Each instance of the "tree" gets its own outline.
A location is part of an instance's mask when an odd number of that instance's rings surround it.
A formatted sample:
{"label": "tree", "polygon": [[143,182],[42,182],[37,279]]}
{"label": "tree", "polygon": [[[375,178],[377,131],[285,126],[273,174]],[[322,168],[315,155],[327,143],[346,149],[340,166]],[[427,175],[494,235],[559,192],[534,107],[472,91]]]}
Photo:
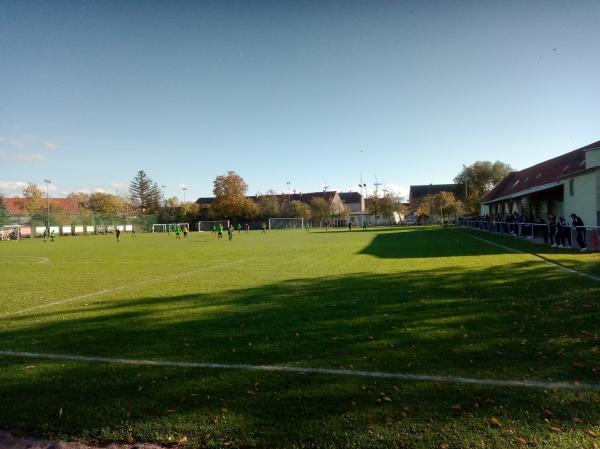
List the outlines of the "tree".
{"label": "tree", "polygon": [[210,207],[210,215],[215,218],[236,220],[252,218],[258,214],[259,210],[255,203],[250,199],[245,196],[247,191],[248,187],[243,178],[233,171],[229,171],[226,175],[220,175],[215,179],[213,192],[215,196],[215,200]]}
{"label": "tree", "polygon": [[28,183],[22,190],[22,194],[26,199],[23,209],[27,215],[33,216],[41,213],[45,209],[46,205],[44,201],[44,195],[40,188],[36,184],[32,183]]}
{"label": "tree", "polygon": [[[511,165],[498,161],[492,163],[491,161],[477,161],[470,166],[466,167],[454,178],[454,182],[465,185],[465,182],[468,198],[468,204],[466,204],[466,210],[467,214],[478,213],[480,200],[488,193],[503,179],[512,171]],[[464,197],[461,201],[465,202]]]}
{"label": "tree", "polygon": [[89,207],[89,202],[90,194],[89,194],[82,192],[75,192],[68,195],[67,198],[71,199],[71,200],[75,201],[80,208],[85,208]]}
{"label": "tree", "polygon": [[129,191],[130,193],[130,198],[135,207],[140,209],[143,212],[149,213],[156,212],[159,208],[161,196],[160,190],[156,182],[155,182],[146,174],[144,170],[140,170],[130,183]]}
{"label": "tree", "polygon": [[433,196],[433,203],[434,211],[438,211],[442,217],[446,216],[455,215],[459,213],[462,209],[462,204],[456,199],[454,194],[450,192],[440,192]]}
{"label": "tree", "polygon": [[4,197],[0,192],[0,226],[4,225],[8,223],[9,217],[9,215],[4,202]]}
{"label": "tree", "polygon": [[125,208],[125,203],[124,199],[118,196],[102,192],[97,192],[89,195],[88,203],[88,207],[93,211],[100,214],[115,214],[122,213]]}
{"label": "tree", "polygon": [[330,214],[330,206],[328,202],[323,198],[318,197],[312,199],[311,203],[311,207],[312,217],[315,219],[323,220],[328,218]]}
{"label": "tree", "polygon": [[299,218],[303,218],[304,220],[308,220],[311,216],[311,209],[309,205],[297,200],[293,200],[290,204],[291,217]]}
{"label": "tree", "polygon": [[273,190],[268,190],[267,194],[259,196],[257,201],[260,215],[266,218],[272,218],[280,216],[280,212],[281,208],[279,202],[279,200],[276,194]]}

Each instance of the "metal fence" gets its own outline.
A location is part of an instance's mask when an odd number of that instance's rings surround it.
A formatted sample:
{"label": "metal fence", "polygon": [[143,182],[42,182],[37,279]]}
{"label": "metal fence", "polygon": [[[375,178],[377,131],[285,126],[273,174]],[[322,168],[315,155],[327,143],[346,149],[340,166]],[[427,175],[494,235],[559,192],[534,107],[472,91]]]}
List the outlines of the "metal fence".
{"label": "metal fence", "polygon": [[546,244],[555,247],[559,247],[581,249],[586,249],[592,251],[600,251],[600,227],[589,226],[585,226],[553,225],[542,223],[532,223],[494,222],[486,220],[466,219],[459,219],[458,224],[463,227],[495,233],[509,235],[518,238],[522,238],[533,242]]}
{"label": "metal fence", "polygon": [[158,215],[133,216],[125,214],[106,214],[88,213],[82,214],[61,212],[56,214],[44,215],[8,215],[3,217],[3,223],[0,223],[0,240],[5,240],[42,237],[47,227],[57,235],[67,236],[101,234],[111,233],[118,229],[124,232],[138,231],[136,232],[151,231],[152,225],[158,222]]}

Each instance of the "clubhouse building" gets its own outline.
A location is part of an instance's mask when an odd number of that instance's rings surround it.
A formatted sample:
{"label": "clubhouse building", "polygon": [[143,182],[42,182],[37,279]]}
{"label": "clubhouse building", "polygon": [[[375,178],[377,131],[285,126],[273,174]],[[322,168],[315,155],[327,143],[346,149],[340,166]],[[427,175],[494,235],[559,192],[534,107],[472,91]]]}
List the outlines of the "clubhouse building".
{"label": "clubhouse building", "polygon": [[600,226],[600,141],[591,144],[517,172],[511,172],[481,201],[481,215],[488,215],[499,219],[515,212],[525,212],[531,220],[543,219],[547,221],[549,215],[567,218],[572,212],[581,217],[586,226]]}

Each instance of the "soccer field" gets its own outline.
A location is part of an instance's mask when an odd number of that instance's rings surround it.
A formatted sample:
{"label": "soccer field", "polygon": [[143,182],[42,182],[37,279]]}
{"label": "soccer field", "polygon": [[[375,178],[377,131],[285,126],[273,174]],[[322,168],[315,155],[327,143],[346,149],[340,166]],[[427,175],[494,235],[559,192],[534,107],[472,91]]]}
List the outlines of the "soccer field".
{"label": "soccer field", "polygon": [[113,236],[70,237],[44,243],[40,240],[0,242],[0,425],[14,433],[95,442],[150,442],[196,447],[502,448],[534,446],[538,448],[591,448],[600,443],[600,256],[540,247],[506,237],[456,229],[417,227],[375,229],[367,231],[281,231],[236,233],[231,242],[208,233],[195,233],[177,242],[173,234],[122,235],[120,244]]}

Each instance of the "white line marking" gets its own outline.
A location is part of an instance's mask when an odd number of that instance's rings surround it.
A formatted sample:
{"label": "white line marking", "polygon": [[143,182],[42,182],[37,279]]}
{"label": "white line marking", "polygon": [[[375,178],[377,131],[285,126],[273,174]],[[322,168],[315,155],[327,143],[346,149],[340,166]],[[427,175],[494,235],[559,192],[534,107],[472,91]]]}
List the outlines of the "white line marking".
{"label": "white line marking", "polygon": [[50,259],[46,257],[40,256],[3,256],[3,260],[6,261],[13,259],[25,259],[24,261],[19,263],[30,263],[27,261],[33,260],[38,261],[34,263],[40,264],[47,263],[48,263]]}
{"label": "white line marking", "polygon": [[355,370],[267,365],[233,364],[198,362],[183,362],[159,360],[128,359],[78,355],[55,354],[0,350],[0,356],[18,357],[66,361],[86,362],[131,365],[190,368],[240,370],[279,372],[299,374],[324,374],[351,377],[381,378],[402,380],[453,383],[491,386],[535,388],[539,389],[588,390],[600,391],[600,384],[593,384],[574,382],[550,382],[530,380],[507,380],[431,375]]}
{"label": "white line marking", "polygon": [[564,271],[584,277],[595,281],[600,283],[600,277],[595,276],[588,273],[582,272],[575,269],[569,268],[535,253],[531,253],[518,250],[483,238],[475,236],[467,232],[463,234],[471,238],[484,242],[488,244],[508,250],[512,252],[525,255],[529,255],[536,258],[541,260],[546,263],[556,267]]}
{"label": "white line marking", "polygon": [[202,269],[176,274],[155,278],[110,289],[104,289],[94,292],[66,299],[44,304],[13,312],[5,312],[0,318],[7,318],[15,315],[19,315],[40,309],[77,301],[91,297],[103,295],[126,289],[139,287],[150,283],[161,282],[175,279],[200,273],[201,272],[213,270],[243,262],[241,259],[233,262],[221,264],[217,266],[207,267]]}

